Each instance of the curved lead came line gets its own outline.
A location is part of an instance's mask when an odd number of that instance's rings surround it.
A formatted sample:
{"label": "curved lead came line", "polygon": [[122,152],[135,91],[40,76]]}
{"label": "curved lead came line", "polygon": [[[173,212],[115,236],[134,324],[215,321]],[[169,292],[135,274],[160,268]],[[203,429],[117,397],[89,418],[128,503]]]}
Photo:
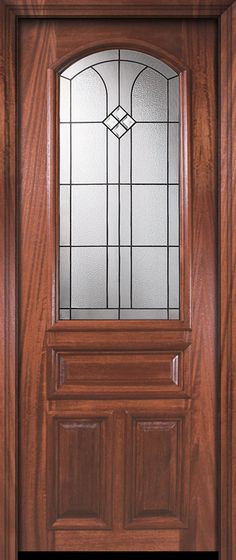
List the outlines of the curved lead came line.
{"label": "curved lead came line", "polygon": [[[105,61],[101,61],[92,65],[87,67],[80,71],[71,78],[67,78],[61,74],[59,75],[63,78],[67,79],[71,81],[81,74],[87,70],[91,68],[96,69],[93,67],[100,65],[100,64],[104,64],[112,62],[118,62],[118,58],[116,59],[112,59]],[[170,80],[175,78],[179,76],[177,72],[176,75],[169,78],[167,78],[164,74],[153,67],[146,64],[145,68],[149,68],[163,77],[167,80]],[[120,62],[127,62],[133,64],[138,64],[143,66],[145,64],[135,60],[131,60],[123,59],[121,57]],[[165,63],[174,73],[175,71],[172,69],[173,68]],[[162,60],[157,58],[156,59],[156,60],[160,60],[162,63]],[[145,54],[147,53],[142,53]]]}

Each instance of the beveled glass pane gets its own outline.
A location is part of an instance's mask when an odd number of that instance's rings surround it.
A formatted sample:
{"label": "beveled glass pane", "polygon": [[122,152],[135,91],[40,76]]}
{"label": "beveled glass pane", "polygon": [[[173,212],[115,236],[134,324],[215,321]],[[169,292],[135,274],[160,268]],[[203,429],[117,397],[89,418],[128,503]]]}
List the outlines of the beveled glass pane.
{"label": "beveled glass pane", "polygon": [[167,245],[167,187],[164,185],[132,185],[133,217],[132,221],[133,225],[133,245]]}
{"label": "beveled glass pane", "polygon": [[167,248],[133,247],[132,253],[133,257],[133,264],[132,268],[133,274],[133,307],[142,308],[148,307],[152,308],[159,307],[167,307]]}
{"label": "beveled glass pane", "polygon": [[167,179],[167,124],[137,124],[132,128],[132,136],[133,140],[132,144],[133,150],[132,156],[133,172],[133,182],[144,183],[166,183]]}
{"label": "beveled glass pane", "polygon": [[72,261],[71,265],[72,271],[72,308],[98,308],[105,307],[106,303],[106,252],[105,248],[81,247],[73,247],[71,251],[71,257]]}
{"label": "beveled glass pane", "polygon": [[167,121],[167,79],[150,69],[145,69],[139,76],[136,81],[132,93],[132,115],[136,121]]}
{"label": "beveled glass pane", "polygon": [[72,124],[72,183],[94,183],[106,182],[106,130],[103,124]]}
{"label": "beveled glass pane", "polygon": [[72,186],[72,245],[104,245],[106,242],[106,187],[99,185],[88,185],[84,186]]}

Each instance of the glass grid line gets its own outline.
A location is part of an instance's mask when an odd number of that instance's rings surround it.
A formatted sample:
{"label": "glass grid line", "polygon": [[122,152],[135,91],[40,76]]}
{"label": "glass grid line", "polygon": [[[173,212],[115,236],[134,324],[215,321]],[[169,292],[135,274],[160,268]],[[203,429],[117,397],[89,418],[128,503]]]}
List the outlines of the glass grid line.
{"label": "glass grid line", "polygon": [[[121,138],[117,138],[118,142],[118,182],[109,182],[109,170],[108,166],[109,156],[109,146],[108,141],[109,129],[106,128],[106,183],[72,183],[72,124],[104,124],[104,121],[72,121],[72,81],[76,76],[90,68],[94,70],[102,80],[104,84],[106,95],[106,119],[108,115],[108,92],[106,84],[103,78],[100,74],[94,67],[105,62],[100,62],[87,67],[70,79],[62,76],[63,79],[67,79],[70,83],[70,121],[60,121],[60,124],[70,124],[70,183],[60,183],[61,186],[69,186],[70,191],[69,200],[69,213],[70,217],[69,240],[69,245],[59,244],[60,248],[68,248],[70,253],[69,266],[70,275],[69,288],[69,308],[60,306],[60,310],[65,311],[69,311],[69,318],[72,319],[72,310],[114,310],[118,311],[118,319],[120,319],[120,310],[162,310],[167,312],[167,319],[169,319],[169,310],[179,310],[179,307],[170,307],[169,302],[170,281],[169,274],[169,248],[179,248],[179,245],[171,245],[169,242],[170,228],[169,219],[169,186],[179,186],[179,181],[176,183],[169,183],[169,124],[179,124],[179,120],[175,121],[169,121],[169,84],[170,80],[177,78],[177,74],[168,79],[159,71],[147,65],[142,68],[135,78],[131,88],[130,96],[131,118],[133,110],[133,91],[135,83],[138,78],[147,68],[151,68],[156,72],[164,77],[167,83],[167,121],[134,121],[138,124],[163,124],[167,125],[167,182],[156,183],[148,182],[133,183],[133,168],[132,149],[133,147],[132,126],[129,131],[130,137],[130,182],[121,182],[120,155],[120,144]],[[133,306],[133,247],[142,248],[167,248],[167,307],[139,307]],[[106,248],[106,307],[72,307],[72,248]],[[72,244],[72,186],[87,186],[100,186],[106,186],[106,245],[76,245]],[[167,244],[161,245],[133,245],[133,186],[163,186],[167,188]],[[120,240],[121,236],[121,196],[120,187],[124,185],[130,186],[130,245],[121,244]],[[124,247],[130,248],[130,307],[121,307],[121,254],[120,249]],[[118,249],[118,307],[109,307],[109,247],[113,247]],[[118,186],[118,244],[109,244],[109,186]],[[118,106],[120,106],[120,63],[123,61],[132,63],[132,61],[120,58],[120,48],[118,51],[118,60],[114,59],[118,64]],[[180,234],[180,214],[179,216],[179,236]],[[136,61],[134,62],[138,64],[143,64]],[[179,263],[180,261],[180,251],[179,253]]]}

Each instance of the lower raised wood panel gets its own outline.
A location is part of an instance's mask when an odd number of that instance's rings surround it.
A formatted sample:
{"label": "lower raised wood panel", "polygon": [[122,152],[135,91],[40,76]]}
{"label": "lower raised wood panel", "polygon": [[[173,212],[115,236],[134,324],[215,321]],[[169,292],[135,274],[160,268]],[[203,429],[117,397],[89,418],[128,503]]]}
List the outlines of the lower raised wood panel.
{"label": "lower raised wood panel", "polygon": [[77,418],[49,418],[48,463],[48,491],[50,511],[49,526],[55,529],[109,529],[111,525],[112,485],[112,446],[113,442],[112,431],[112,415],[98,417],[91,414],[87,417],[83,417],[78,414]]}
{"label": "lower raised wood panel", "polygon": [[125,452],[126,470],[126,525],[127,529],[182,528],[187,527],[189,476],[189,419],[184,416],[159,413],[154,411],[144,415],[127,413],[126,426],[126,448]]}
{"label": "lower raised wood panel", "polygon": [[81,531],[77,533],[74,531],[60,531],[55,533],[55,550],[58,551],[141,551],[164,551],[168,542],[168,551],[179,551],[180,541],[179,531],[125,531],[112,531],[112,537],[110,532],[101,531],[91,534],[86,531]]}

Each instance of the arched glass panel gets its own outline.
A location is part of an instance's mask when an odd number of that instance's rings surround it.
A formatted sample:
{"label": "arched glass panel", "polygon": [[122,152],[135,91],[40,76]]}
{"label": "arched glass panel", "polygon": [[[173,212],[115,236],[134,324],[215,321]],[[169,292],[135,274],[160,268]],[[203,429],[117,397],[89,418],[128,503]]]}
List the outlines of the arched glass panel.
{"label": "arched glass panel", "polygon": [[144,53],[122,49],[113,49],[92,54],[74,63],[60,74],[60,279],[59,302],[61,319],[179,319],[179,78],[176,72],[162,61]]}

